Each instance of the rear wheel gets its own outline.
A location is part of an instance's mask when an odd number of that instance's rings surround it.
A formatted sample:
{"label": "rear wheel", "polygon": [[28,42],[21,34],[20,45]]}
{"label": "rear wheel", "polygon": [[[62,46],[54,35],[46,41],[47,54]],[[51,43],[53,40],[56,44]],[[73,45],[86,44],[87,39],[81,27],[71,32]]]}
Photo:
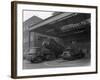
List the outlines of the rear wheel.
{"label": "rear wheel", "polygon": [[39,63],[43,61],[44,60],[40,57],[35,57],[37,58],[31,59],[31,63]]}

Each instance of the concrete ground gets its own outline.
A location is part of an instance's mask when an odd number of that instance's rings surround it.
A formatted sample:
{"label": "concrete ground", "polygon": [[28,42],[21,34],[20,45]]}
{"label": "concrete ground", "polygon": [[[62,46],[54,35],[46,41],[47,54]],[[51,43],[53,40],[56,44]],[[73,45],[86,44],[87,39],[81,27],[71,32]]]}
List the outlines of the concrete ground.
{"label": "concrete ground", "polygon": [[88,66],[90,65],[90,58],[85,57],[85,58],[77,60],[70,61],[59,59],[51,61],[47,61],[40,63],[31,63],[30,61],[26,60],[23,61],[23,69],[35,69],[46,68],[50,68],[63,67],[75,67]]}

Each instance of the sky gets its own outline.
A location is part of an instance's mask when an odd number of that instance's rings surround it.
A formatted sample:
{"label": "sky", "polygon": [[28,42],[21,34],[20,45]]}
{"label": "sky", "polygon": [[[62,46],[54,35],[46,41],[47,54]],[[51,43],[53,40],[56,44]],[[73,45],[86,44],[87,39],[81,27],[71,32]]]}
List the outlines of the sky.
{"label": "sky", "polygon": [[25,21],[31,17],[33,16],[37,16],[43,19],[45,19],[51,16],[52,16],[52,14],[53,12],[40,11],[31,11],[27,10],[26,12],[25,10],[23,14],[24,20]]}

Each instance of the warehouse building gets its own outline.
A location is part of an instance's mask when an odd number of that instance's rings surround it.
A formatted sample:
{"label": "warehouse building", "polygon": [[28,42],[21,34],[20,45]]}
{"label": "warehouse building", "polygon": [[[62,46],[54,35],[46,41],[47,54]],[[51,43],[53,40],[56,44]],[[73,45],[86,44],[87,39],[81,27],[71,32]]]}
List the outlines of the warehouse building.
{"label": "warehouse building", "polygon": [[65,48],[73,47],[74,48],[78,48],[82,49],[85,54],[85,56],[89,59],[90,59],[90,55],[91,51],[90,53],[91,43],[91,15],[87,13],[77,13],[61,12],[57,12],[55,13],[50,17],[44,20],[41,19],[36,16],[34,18],[34,16],[29,19],[28,20],[24,22],[24,28],[27,28],[22,30],[24,30],[23,33],[24,33],[23,36],[23,40],[24,54],[34,55],[34,54],[39,52],[43,46],[43,44],[44,40],[48,39],[52,39],[56,42],[60,44],[59,45],[63,46]]}

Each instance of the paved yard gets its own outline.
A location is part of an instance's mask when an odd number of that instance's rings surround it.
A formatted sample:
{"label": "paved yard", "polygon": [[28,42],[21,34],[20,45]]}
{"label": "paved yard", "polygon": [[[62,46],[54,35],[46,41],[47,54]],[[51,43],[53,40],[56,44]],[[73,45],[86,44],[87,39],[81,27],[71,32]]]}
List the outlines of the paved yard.
{"label": "paved yard", "polygon": [[90,64],[90,58],[82,58],[84,59],[74,60],[75,61],[70,61],[59,59],[51,61],[47,61],[40,63],[30,63],[29,61],[25,60],[23,62],[23,68],[26,69],[32,69],[45,68],[49,68],[62,67],[74,67],[85,66],[89,66]]}

